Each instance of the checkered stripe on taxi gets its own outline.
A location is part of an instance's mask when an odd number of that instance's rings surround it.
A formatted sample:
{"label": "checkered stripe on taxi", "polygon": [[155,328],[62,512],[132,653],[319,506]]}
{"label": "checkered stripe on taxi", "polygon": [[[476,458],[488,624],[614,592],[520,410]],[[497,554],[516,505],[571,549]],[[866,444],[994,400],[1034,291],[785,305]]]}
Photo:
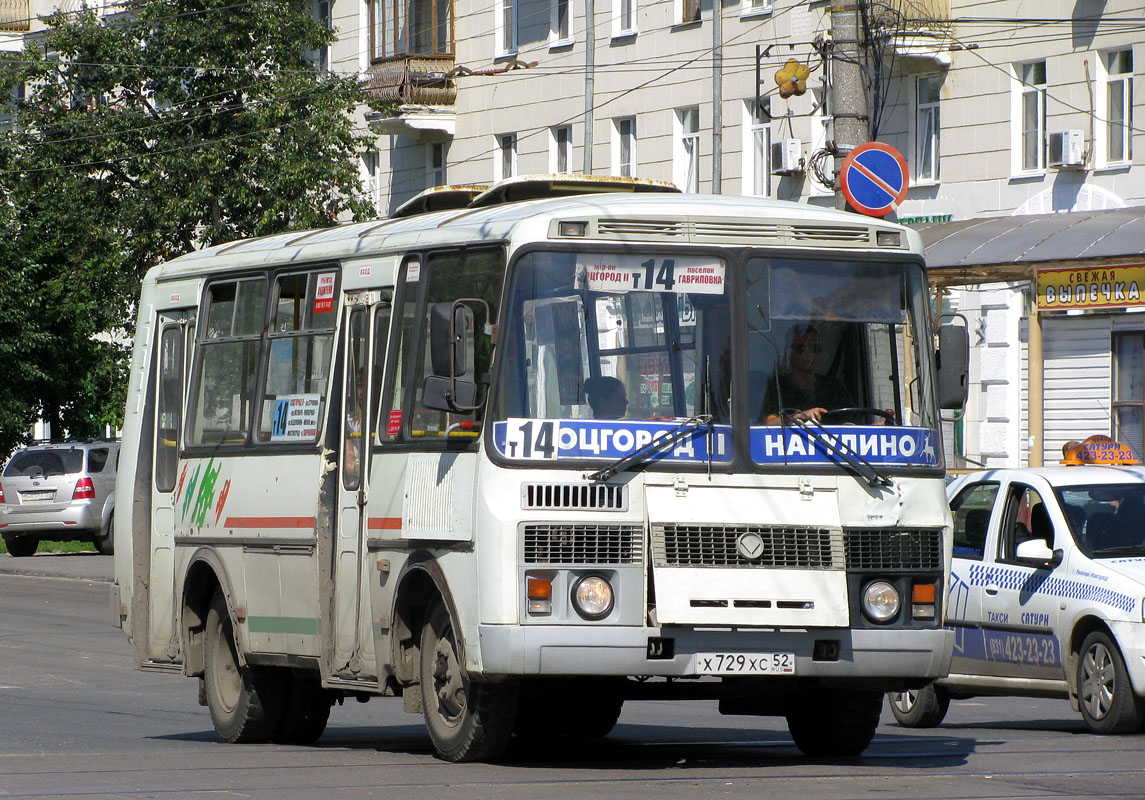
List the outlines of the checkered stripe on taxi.
{"label": "checkered stripe on taxi", "polygon": [[984,586],[991,583],[1005,589],[1076,600],[1093,602],[1115,608],[1127,613],[1136,607],[1137,599],[1107,588],[1076,580],[1053,576],[1040,579],[1036,573],[998,566],[971,565],[969,569],[969,584],[973,586]]}

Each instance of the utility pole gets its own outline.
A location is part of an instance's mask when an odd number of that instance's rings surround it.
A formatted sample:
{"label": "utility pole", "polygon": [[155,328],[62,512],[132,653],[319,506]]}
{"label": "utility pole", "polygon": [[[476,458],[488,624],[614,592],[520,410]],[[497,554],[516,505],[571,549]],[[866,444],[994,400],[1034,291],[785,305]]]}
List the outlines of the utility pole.
{"label": "utility pole", "polygon": [[[586,27],[585,44],[585,86],[584,109],[583,162],[583,174],[591,176],[593,169],[593,124],[594,90],[595,37],[594,24],[594,0],[585,0],[585,23]],[[571,15],[571,2],[568,7]]]}
{"label": "utility pole", "polygon": [[835,204],[836,209],[847,209],[847,203],[841,189],[840,174],[843,160],[855,147],[869,140],[869,116],[863,82],[860,40],[859,7],[860,0],[833,0],[830,7],[831,25],[829,88],[829,109],[833,118],[833,133],[836,149],[834,160]]}
{"label": "utility pole", "polygon": [[723,145],[722,122],[722,74],[723,64],[722,41],[722,0],[713,0],[713,27],[712,76],[713,100],[712,127],[713,157],[712,182],[712,194],[722,193],[722,157]]}

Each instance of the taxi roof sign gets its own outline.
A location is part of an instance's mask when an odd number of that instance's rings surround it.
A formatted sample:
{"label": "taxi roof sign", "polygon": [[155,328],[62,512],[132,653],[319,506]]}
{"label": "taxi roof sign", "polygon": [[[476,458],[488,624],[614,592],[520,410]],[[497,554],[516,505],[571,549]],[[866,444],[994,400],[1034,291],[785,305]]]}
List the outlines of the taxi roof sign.
{"label": "taxi roof sign", "polygon": [[1129,446],[1116,441],[1108,436],[1098,434],[1089,437],[1083,442],[1069,442],[1063,448],[1063,458],[1060,463],[1067,465],[1096,464],[1101,465],[1128,465],[1140,463],[1135,453]]}

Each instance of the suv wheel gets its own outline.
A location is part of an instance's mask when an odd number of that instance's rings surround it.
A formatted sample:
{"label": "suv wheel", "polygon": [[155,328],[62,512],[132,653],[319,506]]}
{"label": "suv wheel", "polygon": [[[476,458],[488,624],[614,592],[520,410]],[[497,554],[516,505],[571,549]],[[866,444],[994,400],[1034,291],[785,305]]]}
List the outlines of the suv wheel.
{"label": "suv wheel", "polygon": [[3,538],[5,545],[10,555],[14,557],[28,557],[34,555],[38,546],[38,538],[31,536],[24,536],[4,535]]}
{"label": "suv wheel", "polygon": [[114,551],[113,532],[113,514],[108,520],[107,526],[97,535],[93,537],[92,542],[101,555],[112,555]]}

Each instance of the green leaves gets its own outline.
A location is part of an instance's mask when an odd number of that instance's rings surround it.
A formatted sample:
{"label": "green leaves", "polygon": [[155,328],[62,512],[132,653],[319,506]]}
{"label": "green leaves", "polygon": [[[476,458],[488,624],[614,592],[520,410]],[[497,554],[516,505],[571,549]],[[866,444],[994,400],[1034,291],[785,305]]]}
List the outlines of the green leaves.
{"label": "green leaves", "polygon": [[[0,132],[0,263],[7,285],[0,311],[0,368],[19,377],[0,389],[0,453],[6,452],[25,430],[29,416],[41,408],[74,426],[92,418],[117,424],[122,413],[128,343],[140,281],[148,268],[192,249],[244,237],[333,224],[339,217],[368,218],[376,213],[359,184],[359,153],[372,147],[370,136],[354,128],[351,113],[367,100],[357,79],[318,71],[313,56],[335,36],[311,17],[303,0],[125,0],[124,13],[102,19],[90,12],[50,16],[46,38],[0,64],[0,91],[24,84],[24,101],[7,105],[16,125]],[[18,300],[7,290],[19,282]]]}

